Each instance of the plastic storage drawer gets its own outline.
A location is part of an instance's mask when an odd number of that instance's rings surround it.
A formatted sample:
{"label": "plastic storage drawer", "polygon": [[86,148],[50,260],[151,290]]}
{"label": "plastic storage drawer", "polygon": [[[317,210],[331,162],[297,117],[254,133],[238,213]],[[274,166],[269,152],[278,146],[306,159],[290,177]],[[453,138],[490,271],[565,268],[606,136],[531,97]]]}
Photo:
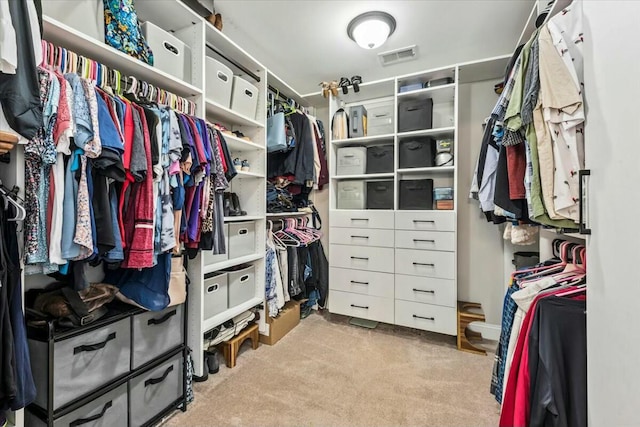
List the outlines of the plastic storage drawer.
{"label": "plastic storage drawer", "polygon": [[233,73],[231,69],[220,62],[210,57],[206,57],[206,98],[219,104],[229,109],[231,102],[231,96],[233,84]]}
{"label": "plastic storage drawer", "polygon": [[183,360],[181,352],[168,361],[132,379],[129,383],[130,415],[130,427],[136,427],[141,426],[158,414],[165,410],[183,395]]}
{"label": "plastic storage drawer", "polygon": [[394,181],[374,181],[372,182],[367,182],[367,192],[366,203],[367,209],[387,209],[391,210],[394,209]]}
{"label": "plastic storage drawer", "polygon": [[390,144],[386,145],[372,146],[367,148],[366,172],[367,174],[382,173],[392,173],[394,168],[394,146]]}
{"label": "plastic storage drawer", "polygon": [[204,304],[203,319],[209,319],[227,310],[228,308],[228,274],[223,272],[224,273],[211,274],[205,275],[204,284],[204,297],[203,295]]}
{"label": "plastic storage drawer", "polygon": [[230,308],[235,307],[248,301],[255,297],[256,293],[255,286],[255,265],[250,265],[252,266],[237,270],[231,270],[227,271],[228,275],[228,305]]}
{"label": "plastic storage drawer", "polygon": [[240,77],[234,75],[233,80],[233,85],[231,101],[231,109],[240,114],[250,118],[251,119],[255,119],[258,102],[258,88],[248,82]]}
{"label": "plastic storage drawer", "polygon": [[143,34],[147,42],[153,53],[155,67],[177,78],[186,82],[191,83],[191,48],[174,36],[150,22],[146,22],[141,25]]}
{"label": "plastic storage drawer", "polygon": [[[53,355],[53,409],[55,410],[81,396],[97,389],[118,377],[130,371],[131,353],[131,319],[126,318],[97,329],[89,329],[84,333],[54,342]],[[37,391],[35,403],[43,409],[47,409],[48,395],[48,372],[49,358],[48,343],[40,341],[28,339],[32,370]]]}
{"label": "plastic storage drawer", "polygon": [[229,223],[228,251],[230,260],[256,253],[255,228],[256,225],[254,221],[246,221],[242,222]]}
{"label": "plastic storage drawer", "polygon": [[358,180],[350,180],[348,181],[340,181],[337,185],[337,192],[336,205],[338,209],[365,209],[366,202],[365,187],[365,182]]}
{"label": "plastic storage drawer", "polygon": [[349,112],[349,137],[352,138],[363,137],[367,136],[367,111],[365,107],[360,105],[350,107]]}
{"label": "plastic storage drawer", "polygon": [[337,158],[336,175],[357,175],[367,173],[367,147],[344,147],[337,149]]}
{"label": "plastic storage drawer", "polygon": [[428,129],[432,129],[433,117],[433,99],[425,99],[423,100],[414,100],[402,101],[398,103],[398,132],[405,132]]}
{"label": "plastic storage drawer", "polygon": [[136,369],[153,359],[179,346],[184,341],[184,326],[183,305],[180,305],[167,308],[159,312],[147,312],[133,316],[133,341],[132,368]]}
{"label": "plastic storage drawer", "polygon": [[408,140],[400,141],[399,148],[399,168],[402,169],[409,168],[430,167],[434,167],[435,151],[435,139],[428,137],[424,137]]}
{"label": "plastic storage drawer", "polygon": [[394,133],[394,107],[393,102],[387,104],[374,107],[369,107],[367,113],[367,136],[374,136],[392,134]]}
{"label": "plastic storage drawer", "polygon": [[429,210],[433,209],[433,179],[420,179],[418,180],[401,180],[400,183],[399,209],[404,210]]}
{"label": "plastic storage drawer", "polygon": [[214,255],[211,250],[202,250],[203,263],[205,267],[211,265],[228,260],[229,258],[229,224],[224,224],[223,230],[224,234],[224,238],[226,243],[226,249],[225,254]]}

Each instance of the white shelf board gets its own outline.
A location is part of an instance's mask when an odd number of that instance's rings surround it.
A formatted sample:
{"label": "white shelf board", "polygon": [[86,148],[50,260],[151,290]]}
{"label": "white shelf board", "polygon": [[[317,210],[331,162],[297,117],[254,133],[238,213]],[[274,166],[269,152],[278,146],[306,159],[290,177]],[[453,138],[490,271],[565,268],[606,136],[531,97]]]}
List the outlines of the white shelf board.
{"label": "white shelf board", "polygon": [[309,212],[283,212],[281,213],[267,213],[267,219],[278,218],[296,217],[303,216],[311,215],[313,213]]}
{"label": "white shelf board", "polygon": [[258,260],[264,257],[263,253],[258,254],[254,254],[232,259],[209,265],[205,265],[203,269],[203,274],[208,274],[220,270],[236,266],[241,264],[250,263]]}
{"label": "white shelf board", "polygon": [[551,235],[555,238],[560,238],[567,237],[579,240],[586,241],[587,236],[576,232],[564,232],[560,230],[545,228],[541,228],[541,233],[546,233]]}
{"label": "white shelf board", "polygon": [[428,136],[441,137],[439,136],[448,137],[453,137],[455,131],[455,127],[444,127],[446,128],[441,128],[421,130],[406,132],[398,133],[398,138],[416,137],[423,136]]}
{"label": "white shelf board", "polygon": [[[205,33],[206,43],[212,46],[228,58],[233,58],[233,60],[255,74],[259,75],[266,67],[254,58],[246,51],[233,41],[226,35],[215,28],[212,24],[205,20]],[[234,70],[234,74],[241,75],[246,74],[233,64],[223,58],[216,58],[228,64]],[[218,56],[210,48],[204,48],[208,56]]]}
{"label": "white shelf board", "polygon": [[405,175],[414,174],[422,174],[427,173],[440,174],[444,174],[453,173],[455,170],[455,166],[445,166],[441,167],[429,167],[411,168],[399,169],[396,171],[400,174],[407,174]]}
{"label": "white shelf board", "polygon": [[123,53],[108,45],[45,15],[43,19],[43,38],[48,41],[58,46],[64,47],[78,54],[99,62],[128,76],[132,76],[183,97],[202,95],[202,90],[161,70]]}
{"label": "white shelf board", "polygon": [[408,84],[417,83],[424,83],[433,80],[449,77],[455,77],[455,67],[445,67],[445,68],[413,73],[397,77],[398,87]]}
{"label": "white shelf board", "polygon": [[370,82],[366,82],[359,85],[359,92],[355,92],[352,85],[348,87],[348,92],[345,96],[342,91],[342,88],[338,88],[338,94],[335,98],[340,102],[348,104],[358,103],[369,100],[386,97],[393,97],[395,90],[395,79],[390,78]]}
{"label": "white shelf board", "polygon": [[248,301],[244,303],[234,307],[230,308],[223,312],[218,314],[213,317],[208,319],[204,319],[202,331],[205,333],[249,309],[264,302],[264,299],[255,297]]}
{"label": "white shelf board", "polygon": [[232,134],[225,133],[223,132],[222,134],[227,145],[230,151],[235,152],[244,152],[258,150],[263,150],[266,148],[264,146],[257,143],[239,138]]}
{"label": "white shelf board", "polygon": [[265,178],[265,174],[258,173],[254,172],[247,172],[239,170],[237,170],[237,176],[234,178],[241,178],[239,179],[246,178]]}
{"label": "white shelf board", "polygon": [[394,134],[386,134],[384,135],[368,136],[364,137],[352,138],[337,140],[333,140],[331,144],[338,146],[342,146],[352,144],[360,144],[380,141],[391,140],[394,138]]}
{"label": "white shelf board", "polygon": [[224,220],[225,223],[230,222],[252,221],[256,221],[264,219],[264,217],[263,216],[251,215],[245,215],[243,216],[239,216],[225,217]]}
{"label": "white shelf board", "polygon": [[224,123],[229,123],[241,126],[247,126],[264,127],[264,124],[256,120],[240,114],[209,99],[206,99],[206,106],[207,118],[211,121],[216,122],[218,119]]}
{"label": "white shelf board", "polygon": [[433,99],[433,104],[451,102],[454,100],[456,83],[454,83],[432,87],[406,92],[398,93],[398,102],[409,100],[414,100]]}
{"label": "white shelf board", "polygon": [[329,101],[327,97],[325,99],[321,91],[319,92],[315,92],[302,95],[302,96],[306,103],[317,108],[327,107]]}
{"label": "white shelf board", "polygon": [[374,174],[369,174],[347,175],[342,175],[332,176],[332,179],[338,180],[357,179],[371,179],[390,178],[394,178],[394,173],[378,173]]}

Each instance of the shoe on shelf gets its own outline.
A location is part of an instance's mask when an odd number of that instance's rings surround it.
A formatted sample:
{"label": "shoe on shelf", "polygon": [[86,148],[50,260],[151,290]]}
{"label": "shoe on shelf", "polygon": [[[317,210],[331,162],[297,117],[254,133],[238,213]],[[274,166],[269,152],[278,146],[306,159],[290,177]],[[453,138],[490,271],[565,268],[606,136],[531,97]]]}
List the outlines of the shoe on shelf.
{"label": "shoe on shelf", "polygon": [[230,216],[246,216],[247,212],[242,210],[239,199],[238,195],[235,193],[230,193],[231,197],[232,205]]}
{"label": "shoe on shelf", "polygon": [[238,131],[233,131],[233,133],[237,138],[245,140],[245,141],[252,142],[250,138],[244,135],[242,132]]}
{"label": "shoe on shelf", "polygon": [[241,162],[239,158],[235,158],[234,157],[233,162],[234,167],[239,167],[241,166]]}
{"label": "shoe on shelf", "polygon": [[343,94],[348,94],[348,86],[352,84],[351,83],[349,79],[345,77],[342,77],[339,82],[339,85],[342,89]]}
{"label": "shoe on shelf", "polygon": [[354,92],[358,93],[360,91],[360,87],[359,86],[362,82],[362,77],[356,75],[351,78],[351,83],[353,87],[354,91]]}
{"label": "shoe on shelf", "polygon": [[243,159],[241,163],[241,171],[245,172],[249,172],[250,170],[250,165],[247,159]]}
{"label": "shoe on shelf", "polygon": [[217,351],[215,347],[211,347],[204,351],[205,355],[205,359],[209,374],[217,374],[219,371],[219,363],[217,355]]}
{"label": "shoe on shelf", "polygon": [[224,192],[223,195],[223,213],[225,217],[227,217],[231,216],[232,204],[231,195],[232,194],[228,192]]}

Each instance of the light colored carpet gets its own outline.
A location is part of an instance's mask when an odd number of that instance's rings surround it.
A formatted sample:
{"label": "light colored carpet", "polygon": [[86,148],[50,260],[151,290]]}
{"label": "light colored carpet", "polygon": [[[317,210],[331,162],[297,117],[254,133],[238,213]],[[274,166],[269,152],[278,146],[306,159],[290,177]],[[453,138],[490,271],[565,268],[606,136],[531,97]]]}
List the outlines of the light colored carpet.
{"label": "light colored carpet", "polygon": [[349,325],[345,316],[312,314],[274,346],[261,345],[257,351],[251,350],[249,342],[244,344],[235,369],[226,369],[220,356],[221,370],[206,382],[195,384],[195,399],[186,413],[177,413],[166,422],[165,426],[279,426],[422,426],[494,426],[498,424],[499,408],[489,391],[493,358],[456,351],[454,338],[385,325],[372,330]]}

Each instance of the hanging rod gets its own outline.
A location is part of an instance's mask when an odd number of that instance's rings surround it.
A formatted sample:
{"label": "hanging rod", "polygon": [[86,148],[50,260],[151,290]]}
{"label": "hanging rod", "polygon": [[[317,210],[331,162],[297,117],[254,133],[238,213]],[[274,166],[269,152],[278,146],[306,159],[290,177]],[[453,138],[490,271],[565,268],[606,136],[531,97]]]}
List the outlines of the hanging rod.
{"label": "hanging rod", "polygon": [[207,41],[206,47],[214,52],[221,57],[235,66],[255,80],[256,82],[260,82],[261,78],[251,71],[236,61],[228,57],[209,43]]}

